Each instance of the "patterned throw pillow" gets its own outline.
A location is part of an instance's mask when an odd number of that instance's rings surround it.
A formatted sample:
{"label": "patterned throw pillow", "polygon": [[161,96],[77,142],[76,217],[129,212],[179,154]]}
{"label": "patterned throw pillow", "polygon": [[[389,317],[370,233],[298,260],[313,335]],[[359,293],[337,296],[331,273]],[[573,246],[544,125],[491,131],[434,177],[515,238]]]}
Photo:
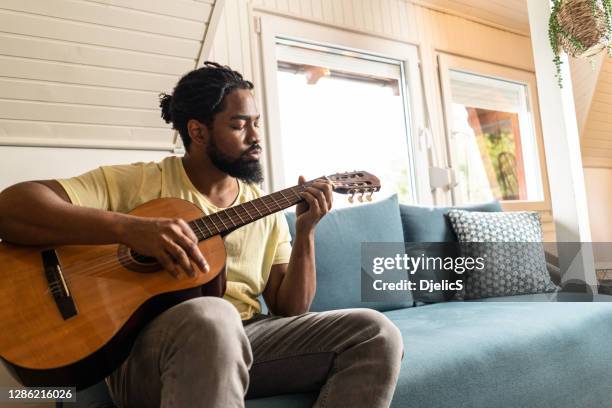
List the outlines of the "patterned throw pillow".
{"label": "patterned throw pillow", "polygon": [[460,210],[451,210],[448,214],[452,226],[462,246],[463,256],[484,257],[484,268],[467,272],[463,277],[463,289],[457,293],[456,299],[473,299],[550,292],[559,289],[551,280],[547,270],[544,250],[542,242],[542,233],[539,214],[535,212],[471,212]]}

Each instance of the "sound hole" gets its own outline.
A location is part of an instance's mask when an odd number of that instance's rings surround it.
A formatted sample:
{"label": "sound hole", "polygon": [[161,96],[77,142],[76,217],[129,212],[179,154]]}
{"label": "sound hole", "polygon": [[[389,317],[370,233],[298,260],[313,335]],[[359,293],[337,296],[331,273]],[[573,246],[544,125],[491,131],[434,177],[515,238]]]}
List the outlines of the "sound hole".
{"label": "sound hole", "polygon": [[131,249],[130,249],[129,253],[130,253],[131,258],[138,263],[146,265],[156,265],[159,263],[158,262],[156,258],[140,254],[135,251]]}
{"label": "sound hole", "polygon": [[122,266],[132,271],[145,273],[152,272],[156,272],[162,270],[161,266],[155,258],[140,254],[124,245],[118,245],[117,255],[118,259]]}

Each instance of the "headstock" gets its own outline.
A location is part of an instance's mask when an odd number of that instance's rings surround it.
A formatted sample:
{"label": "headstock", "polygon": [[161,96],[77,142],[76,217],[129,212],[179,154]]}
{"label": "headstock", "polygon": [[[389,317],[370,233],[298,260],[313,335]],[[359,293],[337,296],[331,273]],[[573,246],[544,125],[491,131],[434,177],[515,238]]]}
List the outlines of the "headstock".
{"label": "headstock", "polygon": [[349,202],[353,202],[354,195],[359,193],[358,199],[361,203],[365,194],[368,194],[366,200],[371,201],[373,193],[380,190],[381,186],[378,178],[370,173],[363,171],[351,171],[353,172],[337,173],[326,177],[333,183],[333,189],[336,193],[345,194],[350,194],[349,198]]}

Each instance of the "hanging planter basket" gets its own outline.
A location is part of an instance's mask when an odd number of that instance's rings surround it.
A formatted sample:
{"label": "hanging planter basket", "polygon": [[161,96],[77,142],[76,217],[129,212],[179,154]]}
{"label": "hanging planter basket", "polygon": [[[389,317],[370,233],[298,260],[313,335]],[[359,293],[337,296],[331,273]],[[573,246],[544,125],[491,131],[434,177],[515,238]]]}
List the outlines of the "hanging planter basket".
{"label": "hanging planter basket", "polygon": [[609,53],[612,51],[611,43],[612,37],[612,0],[553,0],[553,6],[549,22],[549,34],[551,46],[555,55],[554,61],[557,67],[557,76],[560,88],[562,86],[560,72],[561,62],[560,55],[562,51],[573,57],[590,58],[607,48]]}

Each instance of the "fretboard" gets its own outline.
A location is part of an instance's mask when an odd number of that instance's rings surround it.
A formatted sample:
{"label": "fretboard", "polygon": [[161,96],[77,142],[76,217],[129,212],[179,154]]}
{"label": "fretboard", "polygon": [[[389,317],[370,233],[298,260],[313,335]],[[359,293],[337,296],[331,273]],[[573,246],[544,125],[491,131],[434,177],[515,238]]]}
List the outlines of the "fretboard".
{"label": "fretboard", "polygon": [[264,217],[290,207],[298,203],[303,200],[299,194],[312,182],[308,182],[304,185],[300,185],[288,188],[235,206],[229,207],[216,213],[191,221],[188,223],[200,241],[215,235],[225,235],[234,230]]}

